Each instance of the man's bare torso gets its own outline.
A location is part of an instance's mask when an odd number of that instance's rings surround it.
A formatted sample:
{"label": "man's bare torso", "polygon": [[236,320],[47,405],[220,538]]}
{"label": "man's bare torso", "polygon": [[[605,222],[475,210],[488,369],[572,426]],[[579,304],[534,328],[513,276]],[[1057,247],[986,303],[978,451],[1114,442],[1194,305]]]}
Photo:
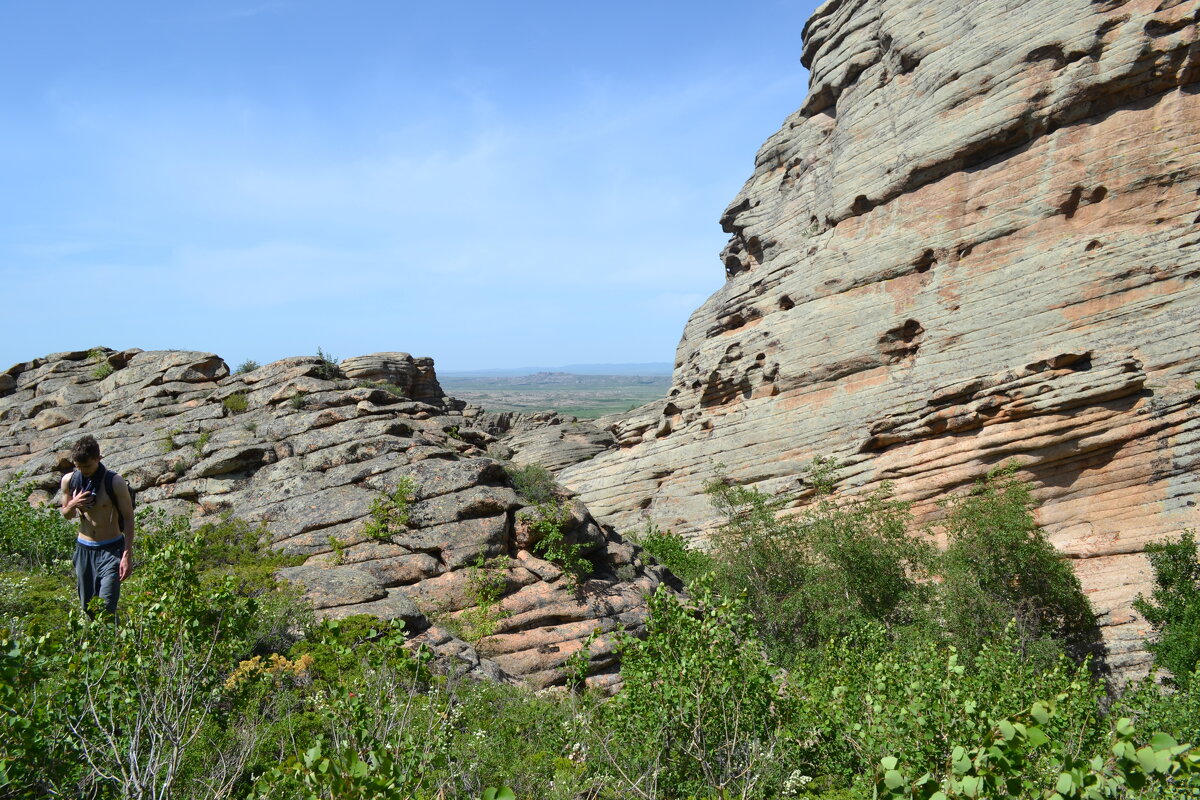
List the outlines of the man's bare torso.
{"label": "man's bare torso", "polygon": [[[95,542],[107,542],[122,535],[118,519],[118,512],[114,499],[105,491],[104,482],[100,481],[94,501],[89,508],[81,511],[79,537],[85,540]],[[70,490],[69,482],[71,475],[69,474],[63,477],[62,489],[64,496],[69,496]],[[116,482],[121,479],[114,476],[114,493],[116,490]]]}

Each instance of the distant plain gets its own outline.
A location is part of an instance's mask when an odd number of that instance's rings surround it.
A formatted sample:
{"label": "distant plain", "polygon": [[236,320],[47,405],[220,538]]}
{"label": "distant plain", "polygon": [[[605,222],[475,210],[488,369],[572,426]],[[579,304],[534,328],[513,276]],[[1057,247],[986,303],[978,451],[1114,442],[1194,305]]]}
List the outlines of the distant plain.
{"label": "distant plain", "polygon": [[585,419],[593,419],[607,414],[627,411],[665,396],[672,383],[669,375],[597,375],[560,372],[542,372],[523,376],[438,376],[442,387],[451,396],[482,406],[490,411],[516,411],[527,412],[551,410]]}

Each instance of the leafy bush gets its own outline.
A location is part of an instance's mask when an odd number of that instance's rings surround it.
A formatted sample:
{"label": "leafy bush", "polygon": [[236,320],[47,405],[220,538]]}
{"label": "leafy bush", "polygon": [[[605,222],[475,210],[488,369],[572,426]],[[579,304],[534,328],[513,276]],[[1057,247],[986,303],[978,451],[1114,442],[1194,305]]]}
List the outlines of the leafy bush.
{"label": "leafy bush", "polygon": [[35,488],[33,483],[22,481],[22,474],[17,474],[0,487],[0,568],[16,568],[33,571],[62,573],[69,568],[75,537],[75,526],[64,519],[58,509],[50,505],[30,506],[29,499]]}
{"label": "leafy bush", "polygon": [[594,571],[594,564],[583,555],[584,545],[569,541],[562,528],[570,517],[570,508],[564,501],[553,501],[538,504],[533,511],[522,511],[519,515],[538,536],[533,548],[533,552],[561,568],[568,581],[577,589],[584,578]]}
{"label": "leafy bush", "polygon": [[680,535],[668,530],[662,531],[653,522],[648,522],[645,531],[631,536],[655,561],[665,566],[686,583],[690,583],[711,572],[714,568],[713,556],[691,547]]}
{"label": "leafy bush", "polygon": [[867,625],[878,624],[890,628],[911,622],[931,590],[917,579],[933,560],[933,547],[908,535],[911,518],[907,504],[893,500],[887,485],[867,495],[836,499],[827,493],[801,513],[788,517],[780,513],[790,497],[773,497],[719,478],[706,486],[713,504],[725,517],[714,543],[714,574],[718,590],[731,596],[744,595],[761,637],[774,654],[788,655]]}
{"label": "leafy bush", "polygon": [[409,523],[410,505],[414,499],[415,486],[409,477],[400,477],[393,491],[378,497],[373,500],[370,510],[370,516],[364,528],[364,533],[374,539],[385,540],[405,529]]}
{"label": "leafy bush", "polygon": [[474,645],[495,633],[497,622],[507,614],[498,604],[508,587],[507,574],[510,560],[506,555],[486,560],[481,554],[468,568],[468,579],[471,607],[461,611],[454,620],[461,638]]}
{"label": "leafy bush", "polygon": [[107,353],[102,349],[99,348],[89,351],[88,355],[89,359],[95,366],[90,372],[90,376],[98,380],[102,380],[110,375],[114,372],[114,367],[107,361]]}
{"label": "leafy bush", "polygon": [[935,771],[948,762],[955,744],[985,738],[994,719],[1010,716],[1042,697],[1060,697],[1060,710],[1050,733],[1072,739],[1076,751],[1100,744],[1094,733],[1101,727],[1100,705],[1105,687],[1093,680],[1088,669],[1063,657],[1049,666],[1024,657],[1015,628],[1009,627],[967,661],[957,650],[919,632],[899,642],[889,640],[881,629],[875,637],[843,638],[805,653],[792,669],[792,688],[799,704],[794,718],[801,729],[813,731],[793,759],[811,777],[841,785],[856,783],[862,792],[871,788],[862,782],[884,756],[902,754],[911,770]]}
{"label": "leafy bush", "polygon": [[318,347],[316,356],[320,361],[317,367],[316,372],[316,376],[321,379],[328,380],[335,380],[342,377],[338,361],[335,357],[325,352]]}
{"label": "leafy bush", "polygon": [[951,639],[969,653],[1001,631],[1014,618],[1026,647],[1050,652],[1063,645],[1078,659],[1100,651],[1099,636],[1093,613],[1070,564],[1049,544],[1032,515],[1033,502],[1028,486],[1015,477],[1016,464],[992,471],[967,494],[947,500],[948,515],[942,523],[949,542],[941,563],[944,624]]}
{"label": "leafy bush", "polygon": [[530,503],[536,504],[553,502],[557,497],[556,489],[557,485],[551,473],[543,466],[536,464],[530,464],[523,467],[508,464],[505,468],[514,489],[520,497]]}
{"label": "leafy bush", "polygon": [[[995,722],[986,742],[973,748],[955,746],[946,767],[935,773],[927,772],[914,780],[906,776],[898,757],[881,759],[877,787],[880,798],[939,800],[958,797],[1015,798],[1045,797],[1049,800],[1092,799],[1154,796],[1156,788],[1165,790],[1164,797],[1194,796],[1200,789],[1200,752],[1164,733],[1155,734],[1145,746],[1136,747],[1134,724],[1124,717],[1115,723],[1112,741],[1102,754],[1090,758],[1058,754],[1063,742],[1043,729],[1051,723],[1055,711],[1053,702],[1035,702],[1025,713]],[[1049,774],[1038,768],[1048,757],[1055,758]]]}
{"label": "leafy bush", "polygon": [[1150,622],[1157,634],[1157,639],[1148,645],[1155,658],[1155,666],[1168,670],[1176,677],[1176,683],[1183,684],[1200,666],[1200,565],[1194,531],[1186,531],[1177,540],[1148,544],[1146,550],[1155,578],[1155,586],[1149,599],[1139,595],[1134,602],[1134,608]]}
{"label": "leafy bush", "polygon": [[248,396],[244,393],[240,392],[236,392],[225,397],[222,402],[223,407],[232,414],[237,414],[245,412],[248,408]]}
{"label": "leafy bush", "polygon": [[739,601],[717,595],[707,579],[694,584],[690,604],[661,587],[650,599],[646,639],[627,638],[622,649],[624,690],[600,709],[600,722],[613,736],[606,749],[616,796],[631,796],[635,787],[654,787],[648,796],[679,798],[710,796],[709,790],[720,786],[732,796],[763,796],[764,783],[782,781],[781,771],[791,771],[781,751],[785,741],[780,729],[789,714],[788,701],[753,635],[751,621]]}
{"label": "leafy bush", "polygon": [[290,397],[288,402],[291,408],[295,410],[302,410],[306,403],[307,391],[299,390]]}
{"label": "leafy bush", "polygon": [[240,363],[236,369],[235,374],[247,374],[256,370],[260,367],[260,364],[256,361],[252,359],[247,359]]}

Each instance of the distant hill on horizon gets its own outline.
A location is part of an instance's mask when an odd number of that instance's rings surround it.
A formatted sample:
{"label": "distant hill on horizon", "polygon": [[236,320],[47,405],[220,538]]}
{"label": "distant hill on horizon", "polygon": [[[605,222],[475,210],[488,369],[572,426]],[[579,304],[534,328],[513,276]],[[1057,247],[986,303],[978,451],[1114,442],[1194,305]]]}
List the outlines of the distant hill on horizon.
{"label": "distant hill on horizon", "polygon": [[565,366],[504,368],[465,370],[437,370],[438,377],[505,377],[522,376],[552,373],[564,373],[578,375],[654,376],[670,376],[673,371],[673,364],[666,362],[645,362],[643,363],[571,364]]}

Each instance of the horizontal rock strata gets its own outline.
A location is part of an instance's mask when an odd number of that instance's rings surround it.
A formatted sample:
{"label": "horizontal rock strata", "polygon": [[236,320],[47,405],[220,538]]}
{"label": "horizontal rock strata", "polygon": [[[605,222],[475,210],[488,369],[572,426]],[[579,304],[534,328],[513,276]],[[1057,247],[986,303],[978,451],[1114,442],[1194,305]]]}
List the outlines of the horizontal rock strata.
{"label": "horizontal rock strata", "polygon": [[[15,365],[0,376],[0,483],[20,472],[37,485],[36,500],[50,501],[69,462],[70,445],[86,432],[99,439],[105,463],[126,477],[142,505],[186,516],[199,525],[228,513],[265,525],[274,548],[306,557],[302,565],[282,570],[281,577],[301,585],[321,618],[367,613],[405,620],[416,644],[428,646],[449,670],[500,680],[520,679],[540,687],[564,682],[567,662],[581,650],[594,630],[639,632],[646,616],[645,598],[663,579],[658,567],[644,567],[637,548],[594,521],[584,504],[570,502],[563,533],[596,563],[596,571],[578,586],[556,566],[530,552],[526,503],[512,488],[503,463],[486,454],[495,437],[471,424],[477,413],[442,395],[431,361],[391,352],[345,360],[339,367],[315,357],[288,358],[234,376],[216,354],[179,351],[144,352],[97,349],[56,354]],[[412,486],[408,525],[381,539],[367,534],[372,504],[404,481]],[[592,683],[611,688],[619,682],[613,636],[602,635],[587,648]],[[495,603],[483,600],[478,586],[485,579],[499,585]]]}
{"label": "horizontal rock strata", "polygon": [[597,424],[617,444],[584,460],[570,456],[558,474],[599,516],[625,530],[653,521],[702,540],[713,528],[713,513],[700,490],[721,463],[731,477],[769,491],[805,492],[802,470],[818,454],[846,463],[846,488],[868,488],[889,479],[925,522],[937,516],[935,502],[1008,459],[1018,459],[1040,502],[1039,518],[1056,546],[1072,558],[1106,633],[1112,666],[1128,674],[1145,668],[1144,625],[1129,602],[1149,585],[1143,545],[1200,523],[1200,127],[1200,51],[1197,3],[1183,0],[982,0],[969,4],[907,0],[829,0],[806,26],[803,61],[811,70],[809,97],[759,151],[753,175],[720,220],[732,238],[722,256],[728,281],[689,319],[677,355],[673,386],[666,401]]}

